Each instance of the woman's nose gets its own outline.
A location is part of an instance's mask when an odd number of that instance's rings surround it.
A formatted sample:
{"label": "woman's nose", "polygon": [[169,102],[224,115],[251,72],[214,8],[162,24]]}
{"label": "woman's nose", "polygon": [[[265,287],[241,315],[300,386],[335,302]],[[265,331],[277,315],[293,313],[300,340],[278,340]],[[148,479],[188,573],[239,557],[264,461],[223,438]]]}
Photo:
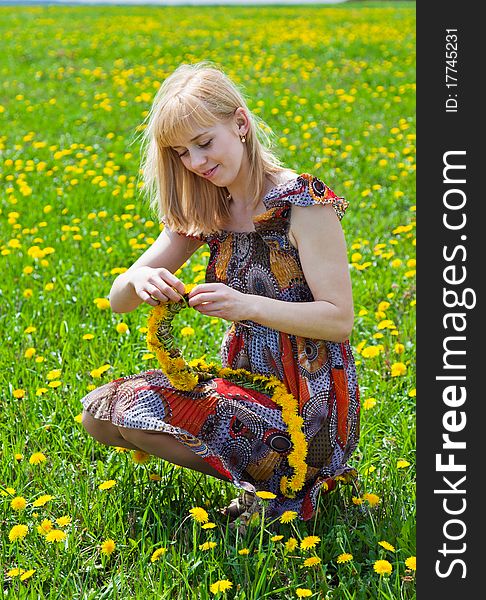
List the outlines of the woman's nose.
{"label": "woman's nose", "polygon": [[195,151],[191,154],[191,165],[194,170],[200,170],[200,168],[206,164],[207,160],[205,153],[199,150]]}

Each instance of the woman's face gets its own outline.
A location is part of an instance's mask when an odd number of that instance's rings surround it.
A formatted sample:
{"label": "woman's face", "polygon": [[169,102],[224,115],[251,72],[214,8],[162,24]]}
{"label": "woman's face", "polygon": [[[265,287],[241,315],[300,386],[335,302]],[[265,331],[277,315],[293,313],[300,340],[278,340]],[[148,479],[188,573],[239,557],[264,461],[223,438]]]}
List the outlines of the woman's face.
{"label": "woman's face", "polygon": [[221,122],[211,127],[193,131],[186,140],[180,140],[178,144],[173,146],[185,168],[199,176],[208,180],[218,187],[226,187],[230,186],[240,179],[245,177],[248,171],[248,158],[245,144],[241,142],[240,135],[244,135],[247,130],[246,125],[238,125],[235,117],[225,123]]}

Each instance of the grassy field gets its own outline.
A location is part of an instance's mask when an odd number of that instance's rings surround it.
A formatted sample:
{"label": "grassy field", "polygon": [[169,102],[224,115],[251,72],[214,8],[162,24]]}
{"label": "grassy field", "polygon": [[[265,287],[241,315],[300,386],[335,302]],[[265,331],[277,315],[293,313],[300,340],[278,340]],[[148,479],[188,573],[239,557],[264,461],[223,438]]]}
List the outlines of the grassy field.
{"label": "grassy field", "polygon": [[[357,3],[337,6],[249,7],[0,7],[0,240],[1,358],[0,553],[2,598],[124,599],[227,598],[251,600],[308,597],[324,599],[410,599],[415,597],[415,430],[415,5],[411,3]],[[97,444],[80,425],[81,397],[106,381],[157,366],[145,347],[147,304],[127,315],[112,314],[105,302],[114,278],[148,247],[160,230],[139,189],[139,128],[161,81],[181,62],[214,60],[245,90],[250,106],[273,129],[278,154],[289,168],[317,175],[351,203],[343,223],[348,244],[356,317],[352,341],[358,365],[362,401],[361,442],[350,463],[359,470],[362,497],[346,485],[321,500],[314,520],[285,523],[256,520],[243,536],[217,521],[217,508],[228,503],[237,490],[228,484],[156,459]],[[190,335],[180,336],[186,357],[216,358],[226,323],[184,310],[176,325]],[[203,280],[207,249],[202,247],[178,275],[186,284]],[[205,508],[216,527],[204,529],[188,512],[195,507]],[[317,536],[316,544],[305,550],[307,536]]]}

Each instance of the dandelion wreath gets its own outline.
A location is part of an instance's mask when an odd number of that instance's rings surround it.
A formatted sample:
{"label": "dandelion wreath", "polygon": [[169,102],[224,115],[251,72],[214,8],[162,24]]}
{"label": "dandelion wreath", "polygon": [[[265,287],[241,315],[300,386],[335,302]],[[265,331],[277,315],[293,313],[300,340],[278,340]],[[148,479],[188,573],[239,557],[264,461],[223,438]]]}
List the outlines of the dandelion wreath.
{"label": "dandelion wreath", "polygon": [[307,468],[305,461],[307,450],[307,443],[302,430],[303,420],[298,413],[298,404],[293,395],[288,392],[284,384],[277,377],[255,374],[243,369],[224,368],[214,363],[207,363],[201,359],[187,361],[175,342],[172,323],[175,316],[182,310],[189,307],[188,294],[185,294],[179,302],[170,302],[159,304],[151,310],[148,320],[147,345],[150,351],[154,352],[161,369],[175,389],[183,391],[191,391],[200,383],[215,378],[221,378],[248,389],[253,389],[271,396],[272,400],[282,407],[282,418],[288,427],[293,449],[286,459],[295,472],[291,478],[282,477],[280,485],[281,492],[288,497],[294,497],[296,492],[303,487]]}

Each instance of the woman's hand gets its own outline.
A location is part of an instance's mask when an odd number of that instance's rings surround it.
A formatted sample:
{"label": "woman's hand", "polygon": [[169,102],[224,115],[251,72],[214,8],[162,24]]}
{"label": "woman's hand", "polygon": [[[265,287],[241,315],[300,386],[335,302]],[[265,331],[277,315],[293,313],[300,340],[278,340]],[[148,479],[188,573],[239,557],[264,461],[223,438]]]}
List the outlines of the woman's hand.
{"label": "woman's hand", "polygon": [[222,283],[206,283],[195,286],[189,294],[189,305],[203,314],[210,316],[217,317],[231,321],[238,321],[245,320],[250,318],[250,310],[251,300],[248,295],[240,292]]}
{"label": "woman's hand", "polygon": [[133,272],[130,277],[130,281],[138,297],[143,301],[152,306],[156,306],[161,303],[165,303],[169,301],[179,302],[185,291],[184,283],[174,276],[171,272],[164,268],[154,268],[146,266],[142,266],[133,270]]}

